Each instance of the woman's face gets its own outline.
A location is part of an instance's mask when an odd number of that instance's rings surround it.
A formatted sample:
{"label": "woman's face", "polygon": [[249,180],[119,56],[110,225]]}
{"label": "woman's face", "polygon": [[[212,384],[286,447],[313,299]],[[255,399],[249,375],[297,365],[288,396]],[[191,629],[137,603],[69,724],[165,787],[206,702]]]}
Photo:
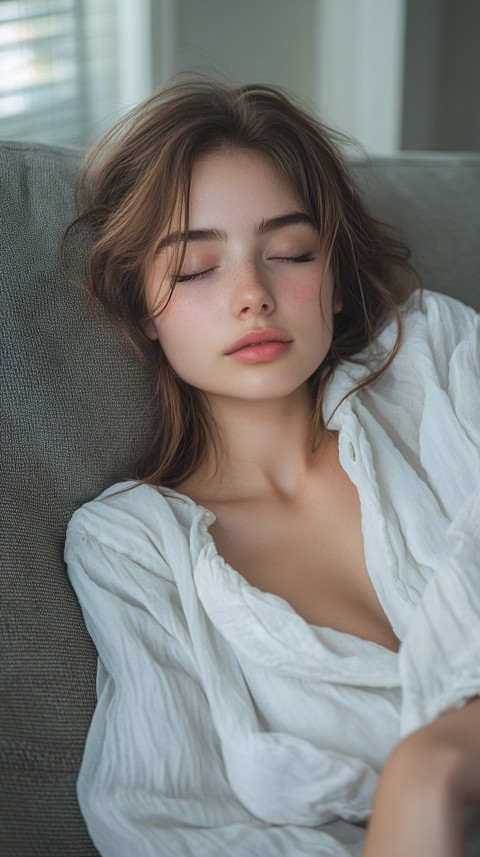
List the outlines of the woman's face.
{"label": "woman's face", "polygon": [[[279,177],[263,156],[247,151],[213,153],[199,160],[193,171],[190,201],[190,219],[185,256],[170,300],[164,310],[147,324],[146,332],[150,339],[159,339],[169,363],[180,377],[209,396],[254,400],[268,400],[287,396],[304,384],[325,358],[331,343],[334,310],[333,282],[316,229],[288,183]],[[182,235],[163,235],[146,287],[150,313],[169,292],[173,268],[169,267]]]}

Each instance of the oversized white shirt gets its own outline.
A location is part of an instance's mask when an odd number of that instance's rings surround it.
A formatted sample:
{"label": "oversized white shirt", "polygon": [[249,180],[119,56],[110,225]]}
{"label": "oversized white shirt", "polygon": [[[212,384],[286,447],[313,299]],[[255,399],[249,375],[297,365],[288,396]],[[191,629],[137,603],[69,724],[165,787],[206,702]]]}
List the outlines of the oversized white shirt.
{"label": "oversized white shirt", "polygon": [[[480,693],[480,323],[476,312],[449,298],[427,291],[421,308],[415,296],[404,310],[405,332],[400,352],[381,380],[342,401],[328,424],[338,432],[340,462],[359,492],[367,567],[380,602],[401,644],[398,655],[370,641],[305,622],[284,599],[254,588],[218,554],[208,529],[214,514],[173,490],[121,483],[77,511],[69,524],[65,553],[69,574],[99,655],[98,702],[88,736],[78,783],[79,802],[93,840],[104,857],[307,857],[359,854],[378,773],[399,738]],[[327,417],[363,374],[366,367],[350,361],[337,369],[324,401]],[[381,334],[372,350],[392,344],[396,329],[392,321]]]}

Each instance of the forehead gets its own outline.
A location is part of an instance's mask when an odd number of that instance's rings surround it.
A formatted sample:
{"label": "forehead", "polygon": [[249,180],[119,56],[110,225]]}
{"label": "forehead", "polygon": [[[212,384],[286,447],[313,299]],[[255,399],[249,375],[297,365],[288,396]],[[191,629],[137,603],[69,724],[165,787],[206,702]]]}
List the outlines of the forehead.
{"label": "forehead", "polygon": [[204,213],[233,214],[250,209],[265,209],[266,216],[275,214],[280,209],[294,205],[297,209],[300,203],[299,196],[294,187],[293,181],[288,181],[264,154],[249,150],[226,150],[201,156],[193,166],[189,197],[189,206],[190,218]]}
{"label": "forehead", "polygon": [[158,237],[155,249],[155,255],[169,249],[168,255],[176,257],[186,249],[187,243],[218,239],[225,240],[229,235],[246,234],[264,234],[289,225],[305,224],[318,230],[318,221],[314,214],[303,204],[290,181],[284,177],[265,155],[249,149],[226,149],[204,154],[197,159],[192,170],[190,188],[185,187],[183,199],[179,196],[173,215]]}

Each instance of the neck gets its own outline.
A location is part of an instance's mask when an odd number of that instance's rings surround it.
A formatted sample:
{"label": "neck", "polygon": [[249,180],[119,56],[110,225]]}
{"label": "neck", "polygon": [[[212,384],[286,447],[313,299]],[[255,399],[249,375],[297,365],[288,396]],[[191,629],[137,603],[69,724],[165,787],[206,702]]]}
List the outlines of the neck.
{"label": "neck", "polygon": [[256,496],[273,493],[287,498],[295,496],[306,476],[314,466],[318,454],[311,451],[311,401],[309,388],[305,385],[286,399],[257,402],[211,397],[209,401],[221,443],[221,449],[207,456],[206,462],[184,487],[185,492],[207,500],[211,497],[224,501],[235,498]]}

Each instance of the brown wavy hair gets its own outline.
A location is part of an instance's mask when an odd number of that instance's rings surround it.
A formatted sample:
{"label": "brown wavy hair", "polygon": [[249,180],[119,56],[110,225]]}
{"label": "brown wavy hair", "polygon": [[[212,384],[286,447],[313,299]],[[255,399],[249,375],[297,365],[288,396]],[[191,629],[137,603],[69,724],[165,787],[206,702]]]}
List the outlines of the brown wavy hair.
{"label": "brown wavy hair", "polygon": [[[381,375],[396,356],[401,340],[402,325],[399,307],[412,290],[415,276],[408,262],[409,251],[388,229],[367,213],[340,152],[339,140],[344,138],[324,126],[283,90],[260,84],[231,86],[214,79],[191,77],[173,80],[120,121],[87,155],[79,180],[81,213],[66,233],[65,246],[78,225],[89,224],[92,238],[84,280],[90,295],[100,302],[138,354],[152,360],[157,378],[156,391],[159,415],[157,432],[137,465],[133,476],[143,482],[174,487],[194,472],[218,440],[205,396],[178,377],[168,364],[158,341],[152,342],[144,335],[143,326],[149,317],[143,284],[161,235],[172,228],[188,231],[190,185],[194,165],[201,156],[220,150],[250,150],[263,155],[290,184],[318,230],[334,273],[335,293],[343,308],[335,316],[332,344],[328,354],[310,380],[312,395],[312,448],[317,445],[325,427],[321,405],[326,387],[340,361],[353,359],[370,344],[388,319],[396,318],[397,334],[393,348],[379,360],[355,389],[369,385]],[[176,264],[180,267],[185,250],[183,246]]]}

